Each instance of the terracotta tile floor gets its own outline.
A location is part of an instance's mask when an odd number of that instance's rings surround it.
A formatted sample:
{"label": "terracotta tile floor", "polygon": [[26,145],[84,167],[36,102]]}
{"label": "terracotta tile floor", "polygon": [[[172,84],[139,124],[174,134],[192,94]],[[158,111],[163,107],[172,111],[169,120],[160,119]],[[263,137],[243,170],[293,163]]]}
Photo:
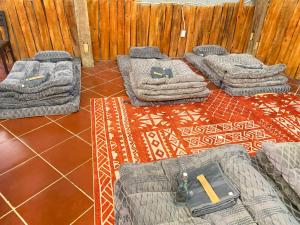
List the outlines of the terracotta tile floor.
{"label": "terracotta tile floor", "polygon": [[[52,116],[0,121],[0,224],[16,225],[21,224],[45,225],[52,224],[58,225],[63,224],[77,224],[90,225],[94,224],[94,214],[92,157],[90,111],[89,102],[91,97],[122,96],[126,95],[118,69],[115,61],[97,62],[94,68],[83,68],[82,76],[81,110],[77,113],[64,116]],[[290,81],[293,92],[300,95],[299,87],[300,81]],[[2,68],[0,66],[0,80],[5,78]],[[217,87],[209,83],[210,90]]]}

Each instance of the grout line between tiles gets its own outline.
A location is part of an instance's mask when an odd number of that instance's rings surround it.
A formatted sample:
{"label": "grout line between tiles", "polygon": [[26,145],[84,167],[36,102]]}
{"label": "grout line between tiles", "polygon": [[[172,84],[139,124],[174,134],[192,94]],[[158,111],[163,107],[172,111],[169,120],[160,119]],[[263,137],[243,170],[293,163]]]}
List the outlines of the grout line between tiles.
{"label": "grout line between tiles", "polygon": [[[79,134],[89,129],[90,129],[90,127],[85,129],[85,130],[78,132],[80,133],[75,133],[67,129],[63,126],[55,121],[52,122],[55,123],[57,125],[61,127],[72,134],[74,136],[75,136],[86,143],[91,146],[91,143],[90,143],[82,138],[77,134]],[[87,110],[82,108],[82,110],[86,110],[84,111],[90,112]]]}
{"label": "grout line between tiles", "polygon": [[[39,194],[48,189],[55,184],[61,180],[65,178],[66,180],[70,182],[71,181],[67,178],[63,176],[61,176],[61,177],[51,183],[45,187],[41,190],[37,192],[33,195],[21,203],[17,206],[14,208],[18,208],[25,204],[29,201],[35,197]],[[90,161],[91,159],[91,158],[89,159],[76,167],[67,173],[66,176],[70,175],[73,172]],[[72,182],[71,184],[75,186]],[[93,202],[95,201],[93,200],[92,200]],[[77,185],[76,187],[78,188]]]}
{"label": "grout line between tiles", "polygon": [[[94,201],[91,197],[76,185],[70,180],[61,172],[54,166],[45,159],[32,148],[24,141],[18,137],[15,138],[17,139],[21,142],[33,152],[41,159],[52,168],[57,172],[63,177],[66,179],[72,184],[80,191],[85,195],[91,200]],[[5,127],[3,128],[7,130]],[[0,125],[1,127],[1,123]]]}
{"label": "grout line between tiles", "polygon": [[69,224],[72,225],[77,221],[91,209],[94,205],[93,203],[88,209],[87,209],[78,217],[72,222]]}
{"label": "grout line between tiles", "polygon": [[2,176],[6,174],[7,173],[8,173],[13,170],[25,164],[33,159],[37,157],[37,155],[33,156],[30,158],[20,163],[4,172],[0,174],[0,176]]}
{"label": "grout line between tiles", "polygon": [[24,224],[28,225],[28,224],[22,216],[17,212],[15,207],[12,206],[10,202],[6,199],[4,195],[0,192],[0,195],[3,199],[9,206],[12,210]]}
{"label": "grout line between tiles", "polygon": [[107,96],[110,97],[121,97],[119,96],[113,96],[116,95],[124,91],[125,90],[122,90],[118,92],[113,94],[114,95]]}

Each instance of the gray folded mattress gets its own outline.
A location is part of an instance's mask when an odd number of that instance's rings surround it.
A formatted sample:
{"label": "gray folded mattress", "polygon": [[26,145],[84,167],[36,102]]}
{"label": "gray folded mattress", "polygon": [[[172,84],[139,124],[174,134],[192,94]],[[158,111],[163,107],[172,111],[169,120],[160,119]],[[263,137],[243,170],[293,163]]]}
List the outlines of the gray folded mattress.
{"label": "gray folded mattress", "polygon": [[213,71],[205,64],[204,59],[206,57],[202,56],[199,56],[193,53],[186,53],[184,56],[185,59],[194,66],[205,76],[216,85],[216,86],[221,87],[222,83],[222,79]]}
{"label": "gray folded mattress", "polygon": [[[48,85],[50,87],[42,90],[54,90],[51,94],[54,94],[54,98],[49,101],[45,101],[44,105],[42,101],[37,101],[29,107],[26,102],[21,108],[14,107],[12,108],[0,108],[0,119],[11,119],[18,118],[39,116],[50,115],[56,115],[67,114],[75,112],[79,110],[80,99],[81,79],[81,62],[79,58],[75,58],[70,61],[72,68],[72,74],[59,74],[69,78],[63,79],[63,82],[59,82],[59,86],[64,84],[68,85],[73,82],[73,87],[71,93],[67,91],[68,94],[59,94],[55,96],[55,88],[52,84]],[[5,83],[2,87],[9,87],[12,83],[11,81],[10,84]],[[32,94],[31,91],[24,91],[27,93],[21,93],[21,96],[25,94]],[[40,87],[33,90],[41,92]],[[38,95],[40,97],[48,98],[48,96]],[[3,91],[7,94],[9,92]],[[61,96],[63,98],[57,98]]]}
{"label": "gray folded mattress", "polygon": [[268,66],[270,65],[264,65],[261,61],[257,59],[253,56],[248,54],[229,54],[231,55],[219,56],[215,55],[211,55],[207,56],[204,60],[207,65],[212,69],[217,72],[220,76],[224,78],[228,77],[236,79],[237,78],[241,79],[254,78],[259,78],[272,77],[275,75],[283,73],[285,69],[285,64],[279,64]]}
{"label": "gray folded mattress", "polygon": [[264,152],[270,161],[277,170],[280,171],[282,176],[291,187],[298,195],[300,198],[300,143],[295,142],[290,142],[286,143],[264,143],[262,146],[262,152]]}
{"label": "gray folded mattress", "polygon": [[[191,98],[175,100],[163,101],[144,101],[138,98],[134,92],[131,83],[129,74],[132,68],[131,67],[130,57],[125,55],[120,55],[118,56],[117,57],[117,62],[123,79],[126,92],[129,97],[131,104],[135,106],[148,106],[163,105],[167,105],[180,104],[192,102],[202,102],[207,98]],[[188,84],[184,87],[197,87],[202,86],[202,84],[198,82],[197,82],[193,84]],[[145,84],[144,87],[145,90],[153,90],[153,85],[149,85]],[[167,58],[165,58],[161,60],[170,60]],[[177,85],[176,83],[173,85]]]}
{"label": "gray folded mattress", "polygon": [[187,206],[177,207],[174,203],[174,194],[177,188],[177,177],[184,170],[191,170],[215,162],[219,163],[224,173],[227,177],[240,192],[240,196],[235,205],[229,208],[210,213],[198,218],[197,224],[235,224],[252,225],[256,224],[263,225],[294,225],[299,224],[296,219],[281,200],[277,192],[261,173],[254,168],[250,159],[244,147],[237,145],[226,145],[221,147],[215,148],[196,154],[149,163],[135,164],[124,164],[119,168],[120,178],[116,181],[114,195],[116,224],[136,225],[173,224],[181,224],[181,221],[188,221],[193,218],[191,212]]}
{"label": "gray folded mattress", "polygon": [[[223,89],[227,93],[233,96],[249,96],[264,93],[285,93],[290,91],[290,85],[287,84],[288,78],[284,76],[279,72],[284,68],[282,65],[278,65],[274,68],[265,68],[264,72],[260,71],[261,75],[257,76],[252,69],[252,73],[246,75],[242,74],[234,74],[234,76],[224,76],[224,74],[218,72],[208,64],[205,58],[210,58],[215,59],[215,57],[229,57],[229,55],[225,56],[216,56],[210,55],[206,57],[199,56],[192,53],[185,54],[185,59],[193,65],[212,81],[215,85]],[[253,63],[252,61],[253,66],[260,66],[254,63],[258,63],[255,59]],[[239,71],[243,71],[242,67]],[[232,58],[235,59],[235,57]]]}

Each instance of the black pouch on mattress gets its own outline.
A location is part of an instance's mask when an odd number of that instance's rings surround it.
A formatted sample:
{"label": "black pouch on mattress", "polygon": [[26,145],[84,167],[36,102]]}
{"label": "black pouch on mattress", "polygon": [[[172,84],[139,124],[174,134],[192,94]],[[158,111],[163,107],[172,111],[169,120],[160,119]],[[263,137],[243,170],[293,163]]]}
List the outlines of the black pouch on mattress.
{"label": "black pouch on mattress", "polygon": [[152,78],[158,79],[163,78],[172,78],[173,76],[172,70],[169,68],[156,67],[152,67],[150,73]]}

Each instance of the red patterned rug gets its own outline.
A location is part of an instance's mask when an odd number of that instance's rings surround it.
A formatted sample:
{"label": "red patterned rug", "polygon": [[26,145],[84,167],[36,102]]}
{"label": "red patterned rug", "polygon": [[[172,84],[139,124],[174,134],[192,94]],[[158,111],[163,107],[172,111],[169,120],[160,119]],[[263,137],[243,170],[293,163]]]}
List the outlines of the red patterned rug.
{"label": "red patterned rug", "polygon": [[126,97],[92,99],[92,110],[94,173],[95,203],[95,216],[97,225],[114,224],[113,197],[113,186],[120,164],[127,162],[146,162],[198,152],[209,148],[226,144],[243,144],[252,156],[261,147],[261,143],[265,141],[283,142],[288,141],[300,141],[300,99],[291,94],[280,95],[270,94],[251,97],[231,97],[218,89],[212,93],[206,102],[171,106],[149,107],[134,107],[127,103]]}

